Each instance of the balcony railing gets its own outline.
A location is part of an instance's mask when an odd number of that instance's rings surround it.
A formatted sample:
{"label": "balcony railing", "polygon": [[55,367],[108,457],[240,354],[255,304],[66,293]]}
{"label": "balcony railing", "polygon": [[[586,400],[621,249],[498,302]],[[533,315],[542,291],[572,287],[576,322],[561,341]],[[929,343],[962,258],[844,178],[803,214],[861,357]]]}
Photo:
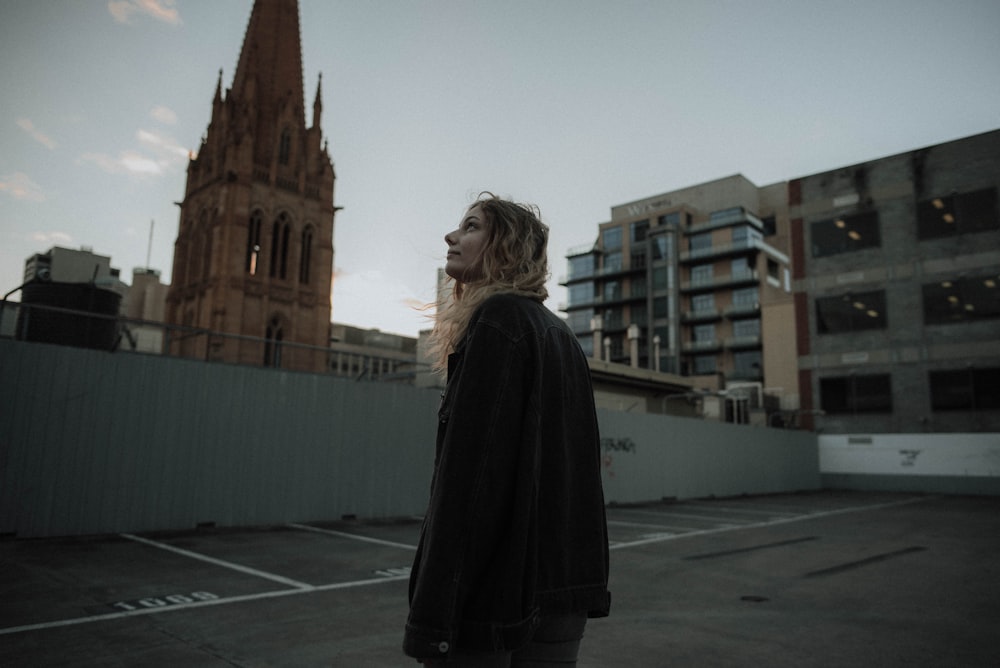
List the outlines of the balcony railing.
{"label": "balcony railing", "polygon": [[759,275],[757,271],[749,269],[745,271],[735,272],[727,276],[712,277],[693,280],[682,282],[681,287],[682,291],[710,290],[745,283],[754,283],[759,282]]}
{"label": "balcony railing", "polygon": [[707,247],[681,251],[680,256],[680,262],[688,262],[706,258],[736,254],[746,251],[759,249],[763,241],[756,238],[748,238],[725,244],[714,245]]}

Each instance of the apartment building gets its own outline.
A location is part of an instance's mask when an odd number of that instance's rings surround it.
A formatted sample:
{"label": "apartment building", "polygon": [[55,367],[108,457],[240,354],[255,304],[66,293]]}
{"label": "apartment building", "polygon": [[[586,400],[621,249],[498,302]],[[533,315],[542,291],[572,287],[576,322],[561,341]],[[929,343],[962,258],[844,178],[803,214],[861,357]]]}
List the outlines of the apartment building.
{"label": "apartment building", "polygon": [[[794,349],[794,306],[790,271],[787,184],[783,182],[760,188],[741,175],[737,175],[613,207],[610,221],[599,225],[596,243],[567,253],[569,273],[562,279],[570,298],[564,307],[570,327],[593,358],[685,376],[716,376],[727,397],[727,420],[748,422],[749,411],[764,409],[765,396],[770,395],[772,414],[799,409]],[[765,339],[777,342],[774,347],[764,346]]]}
{"label": "apartment building", "polygon": [[568,322],[593,358],[693,377],[716,374],[726,402],[724,419],[742,423],[747,409],[764,409],[766,425],[814,428],[829,433],[998,432],[1000,425],[1000,143],[999,130],[761,187],[738,175],[612,207],[610,221],[599,225],[597,242],[567,253]]}

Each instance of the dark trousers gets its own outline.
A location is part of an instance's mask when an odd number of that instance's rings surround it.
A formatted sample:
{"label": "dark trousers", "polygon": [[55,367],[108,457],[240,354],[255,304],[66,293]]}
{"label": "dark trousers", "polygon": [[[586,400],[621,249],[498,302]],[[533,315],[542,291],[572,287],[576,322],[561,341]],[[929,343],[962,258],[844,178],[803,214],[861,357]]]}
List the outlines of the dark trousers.
{"label": "dark trousers", "polygon": [[587,619],[585,612],[577,614],[543,617],[529,644],[515,652],[491,653],[480,653],[464,651],[459,647],[453,650],[445,661],[432,660],[423,662],[427,667],[442,668],[572,668],[576,666],[578,653]]}

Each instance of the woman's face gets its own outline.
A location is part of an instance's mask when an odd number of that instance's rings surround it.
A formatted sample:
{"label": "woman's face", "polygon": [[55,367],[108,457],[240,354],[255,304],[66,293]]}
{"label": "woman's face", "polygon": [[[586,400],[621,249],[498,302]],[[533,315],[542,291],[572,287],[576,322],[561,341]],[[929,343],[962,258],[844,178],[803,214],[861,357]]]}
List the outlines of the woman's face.
{"label": "woman's face", "polygon": [[450,277],[464,283],[472,282],[481,278],[482,258],[488,238],[487,223],[479,205],[474,205],[468,211],[457,229],[449,233],[444,237],[448,247],[445,271]]}

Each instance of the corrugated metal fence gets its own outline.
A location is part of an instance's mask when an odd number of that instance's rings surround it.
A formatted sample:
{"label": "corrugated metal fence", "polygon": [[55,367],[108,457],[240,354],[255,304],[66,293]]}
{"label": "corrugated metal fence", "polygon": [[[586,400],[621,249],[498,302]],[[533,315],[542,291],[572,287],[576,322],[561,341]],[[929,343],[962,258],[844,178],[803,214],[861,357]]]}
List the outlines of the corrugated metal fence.
{"label": "corrugated metal fence", "polygon": [[[194,528],[198,524],[253,525],[358,517],[391,517],[423,514],[432,466],[438,392],[397,384],[353,381],[336,377],[127,353],[115,353],[0,339],[0,533],[25,537]],[[618,501],[815,489],[820,485],[814,434],[714,424],[697,420],[601,411],[607,499]]]}

